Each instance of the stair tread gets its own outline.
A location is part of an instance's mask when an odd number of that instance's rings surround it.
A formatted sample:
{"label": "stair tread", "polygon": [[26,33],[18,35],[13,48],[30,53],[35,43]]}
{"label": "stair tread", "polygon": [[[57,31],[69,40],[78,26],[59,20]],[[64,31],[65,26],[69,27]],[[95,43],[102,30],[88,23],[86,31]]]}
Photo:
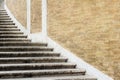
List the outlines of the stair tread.
{"label": "stair tread", "polygon": [[21,42],[0,42],[0,44],[17,44],[15,45],[20,44],[27,44],[25,45],[29,44],[27,45],[31,44],[38,45],[44,44],[42,45],[47,45],[47,43],[35,43],[27,42],[23,42],[19,41]]}
{"label": "stair tread", "polygon": [[48,49],[46,48],[54,49],[49,47],[45,47],[39,46],[40,47],[36,46],[22,46],[24,47],[18,46],[3,46],[1,47],[0,45],[0,49],[8,48],[9,49],[14,49],[18,48],[16,49],[21,48],[21,49],[28,48],[39,48],[37,49],[41,48],[45,48]]}
{"label": "stair tread", "polygon": [[66,63],[62,62],[60,63],[27,63],[15,64],[0,64],[0,67],[5,67],[6,66],[7,67],[14,66],[18,67],[16,66],[36,66],[34,65],[38,66],[36,65],[43,66],[50,66],[54,65],[52,66],[59,65],[71,65],[76,66],[76,64],[70,63]]}
{"label": "stair tread", "polygon": [[37,44],[35,45],[40,44],[48,44],[46,43],[39,43],[27,42],[26,43],[20,42],[0,42],[0,44],[10,43],[14,43],[13,44],[17,43],[20,44],[18,43],[25,44]]}
{"label": "stair tread", "polygon": [[[62,75],[64,76],[56,76],[52,77],[54,76],[51,76],[47,77],[49,76],[44,77],[30,78],[21,78],[17,79],[19,78],[15,79],[17,78],[11,79],[5,79],[6,80],[97,80],[96,77],[95,77],[91,75],[78,75],[70,76],[72,75],[68,76]],[[4,80],[4,79],[3,79],[3,80]]]}
{"label": "stair tread", "polygon": [[38,51],[34,51],[28,52],[24,52],[20,51],[22,52],[0,52],[0,57],[7,57],[5,58],[12,57],[39,57],[50,56],[55,57],[56,56],[60,56],[60,53],[50,52],[46,51],[48,52],[43,51],[45,52],[41,51],[40,52]]}
{"label": "stair tread", "polygon": [[24,52],[20,51],[22,52],[0,52],[0,56],[2,54],[33,54],[31,53],[38,54],[59,54],[61,53],[50,52],[46,52],[40,51],[42,52],[34,51],[28,52]]}
{"label": "stair tread", "polygon": [[7,58],[0,58],[0,60],[15,60],[19,59],[20,60],[21,59],[22,60],[35,59],[42,59],[40,60],[45,59],[68,59],[64,57],[17,57],[9,58],[11,57]]}
{"label": "stair tread", "polygon": [[[19,70],[17,71],[22,70],[41,70],[54,69],[74,69],[76,66],[76,64],[71,63],[59,62],[55,63],[57,62],[54,63],[50,62],[48,63],[22,63],[18,64],[20,63],[16,64],[0,64],[0,71],[12,71]],[[83,70],[85,73],[85,70],[84,69],[80,69]]]}
{"label": "stair tread", "polygon": [[0,74],[4,74],[8,73],[6,74],[17,73],[22,73],[20,74],[24,73],[28,73],[31,72],[29,73],[42,72],[53,72],[51,73],[56,72],[62,72],[66,71],[70,72],[74,71],[72,72],[85,72],[85,70],[83,69],[51,69],[49,70],[25,70],[13,71],[0,71]]}

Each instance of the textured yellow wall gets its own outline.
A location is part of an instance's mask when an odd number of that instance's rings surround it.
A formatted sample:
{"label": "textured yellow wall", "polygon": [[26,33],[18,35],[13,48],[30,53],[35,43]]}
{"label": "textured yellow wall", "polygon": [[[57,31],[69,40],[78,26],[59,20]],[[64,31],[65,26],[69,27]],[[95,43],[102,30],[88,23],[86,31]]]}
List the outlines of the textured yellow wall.
{"label": "textured yellow wall", "polygon": [[120,71],[120,26],[120,0],[48,0],[48,23],[49,29],[48,29],[50,38],[51,37],[58,42],[63,46],[75,53],[75,54],[102,71],[113,77],[115,77],[115,80],[119,80],[120,78],[120,74],[116,72]]}
{"label": "textured yellow wall", "polygon": [[7,1],[7,5],[10,10],[12,13],[21,24],[26,27],[26,19],[27,21],[26,14],[27,14],[26,9],[27,11],[26,6],[26,0],[5,0]]}
{"label": "textured yellow wall", "polygon": [[[27,21],[26,23],[27,17],[26,19],[27,15],[27,10],[26,6],[27,8],[26,1],[27,0],[7,0],[7,3],[8,7],[12,13],[21,24],[26,27]],[[41,0],[31,0],[31,29],[32,27],[31,31],[32,33],[36,32],[40,32],[41,30]]]}
{"label": "textured yellow wall", "polygon": [[38,32],[42,31],[41,30],[41,0],[31,0],[32,2],[31,10],[32,9],[31,13],[32,11],[31,16],[32,20],[31,18],[32,24],[32,31],[33,33]]}

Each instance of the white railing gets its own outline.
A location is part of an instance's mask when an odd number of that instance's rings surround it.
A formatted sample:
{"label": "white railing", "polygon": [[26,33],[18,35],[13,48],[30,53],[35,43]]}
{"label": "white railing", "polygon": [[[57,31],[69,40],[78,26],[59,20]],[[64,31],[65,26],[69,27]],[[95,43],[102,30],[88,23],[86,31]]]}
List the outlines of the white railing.
{"label": "white railing", "polygon": [[29,37],[30,37],[31,27],[31,0],[26,0],[27,2],[27,32]]}
{"label": "white railing", "polygon": [[[68,58],[70,62],[72,62],[77,64],[77,67],[81,68],[85,68],[87,70],[87,74],[91,74],[96,76],[98,79],[99,80],[113,80],[113,79],[100,71],[92,66],[92,65],[89,64],[84,61],[76,56],[71,52],[67,50],[62,47],[57,43],[47,36],[47,0],[42,0],[42,32],[39,33],[31,34],[31,0],[27,0],[27,29],[23,28],[25,27],[21,25],[10,11],[5,3],[5,10],[6,8],[7,12],[12,19],[16,24],[24,33],[25,34],[29,36],[29,38],[31,38],[33,42],[42,42],[40,41],[44,42],[47,42],[49,47],[53,47],[54,49],[54,51],[62,53],[61,54],[61,55]],[[6,4],[6,2],[6,0],[5,1]]]}

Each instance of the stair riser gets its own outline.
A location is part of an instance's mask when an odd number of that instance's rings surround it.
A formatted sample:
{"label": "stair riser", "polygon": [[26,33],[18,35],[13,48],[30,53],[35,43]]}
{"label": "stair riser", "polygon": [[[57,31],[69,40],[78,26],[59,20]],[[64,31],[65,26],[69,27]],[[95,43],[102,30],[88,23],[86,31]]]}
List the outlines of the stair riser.
{"label": "stair riser", "polygon": [[0,12],[1,17],[3,15],[9,16],[8,15],[8,13],[6,12]]}
{"label": "stair riser", "polygon": [[18,42],[14,43],[2,43],[4,42],[0,43],[0,46],[42,46],[46,47],[48,45],[46,44],[32,44],[21,42],[23,43],[16,43]]}
{"label": "stair riser", "polygon": [[3,28],[5,29],[1,28],[0,27],[0,31],[20,31],[20,29],[13,29]]}
{"label": "stair riser", "polygon": [[25,49],[17,48],[12,49],[6,48],[2,48],[4,49],[0,49],[0,52],[8,52],[21,51],[25,51],[23,52],[28,51],[53,51],[53,49],[48,49],[44,48],[46,49],[38,48],[23,48]]}
{"label": "stair riser", "polygon": [[67,62],[67,59],[25,59],[27,60],[23,59],[15,59],[11,60],[0,60],[0,64],[12,64],[25,63],[54,63],[59,62],[57,63],[62,62]]}
{"label": "stair riser", "polygon": [[0,16],[0,18],[11,18],[8,16]]}
{"label": "stair riser", "polygon": [[18,34],[22,34],[23,36],[24,33],[19,31],[11,32],[7,31],[3,31],[1,32],[0,30],[0,35],[3,35],[1,34],[6,35],[7,34],[11,35],[15,34],[13,35]]}
{"label": "stair riser", "polygon": [[5,23],[1,22],[0,21],[0,25],[15,25],[15,23],[9,23],[3,22]]}
{"label": "stair riser", "polygon": [[27,38],[27,36],[0,36],[0,38]]}
{"label": "stair riser", "polygon": [[13,21],[9,20],[1,20],[0,23],[13,23]]}
{"label": "stair riser", "polygon": [[9,40],[3,40],[5,39],[1,40],[0,38],[0,42],[17,42],[15,43],[20,42],[26,43],[27,41],[27,43],[32,41],[30,40],[11,40],[7,39]]}
{"label": "stair riser", "polygon": [[0,33],[0,35],[7,35],[5,34],[12,35],[23,35],[23,33]]}
{"label": "stair riser", "polygon": [[17,28],[17,26],[11,25],[0,25],[0,28]]}
{"label": "stair riser", "polygon": [[49,77],[56,76],[75,76],[80,75],[78,76],[86,74],[83,72],[35,72],[37,73],[31,72],[33,73],[27,73],[21,74],[23,73],[19,73],[15,74],[17,73],[7,74],[0,74],[0,78],[2,79],[11,78],[25,78],[38,77],[46,77],[51,76]]}
{"label": "stair riser", "polygon": [[57,53],[54,53],[46,54],[44,53],[32,53],[24,54],[26,53],[16,54],[18,53],[14,54],[10,54],[4,53],[0,53],[0,58],[9,57],[59,57],[61,55]]}
{"label": "stair riser", "polygon": [[8,66],[10,67],[3,66],[5,67],[1,66],[3,67],[0,66],[0,71],[10,71],[23,70],[42,70],[46,69],[44,70],[49,69],[73,69],[77,66],[73,65],[33,65],[29,66],[26,65],[22,66]]}
{"label": "stair riser", "polygon": [[11,18],[0,18],[0,22],[2,20],[11,20]]}

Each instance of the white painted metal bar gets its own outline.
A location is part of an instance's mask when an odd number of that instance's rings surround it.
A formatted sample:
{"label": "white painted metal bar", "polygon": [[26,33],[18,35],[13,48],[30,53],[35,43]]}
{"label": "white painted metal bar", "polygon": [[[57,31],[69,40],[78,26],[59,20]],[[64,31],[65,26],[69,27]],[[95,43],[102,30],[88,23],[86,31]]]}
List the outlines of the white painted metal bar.
{"label": "white painted metal bar", "polygon": [[46,37],[47,35],[47,0],[42,0],[42,33],[43,37]]}
{"label": "white painted metal bar", "polygon": [[30,37],[31,25],[31,0],[27,0],[27,31]]}
{"label": "white painted metal bar", "polygon": [[4,9],[6,5],[6,0],[4,0]]}

